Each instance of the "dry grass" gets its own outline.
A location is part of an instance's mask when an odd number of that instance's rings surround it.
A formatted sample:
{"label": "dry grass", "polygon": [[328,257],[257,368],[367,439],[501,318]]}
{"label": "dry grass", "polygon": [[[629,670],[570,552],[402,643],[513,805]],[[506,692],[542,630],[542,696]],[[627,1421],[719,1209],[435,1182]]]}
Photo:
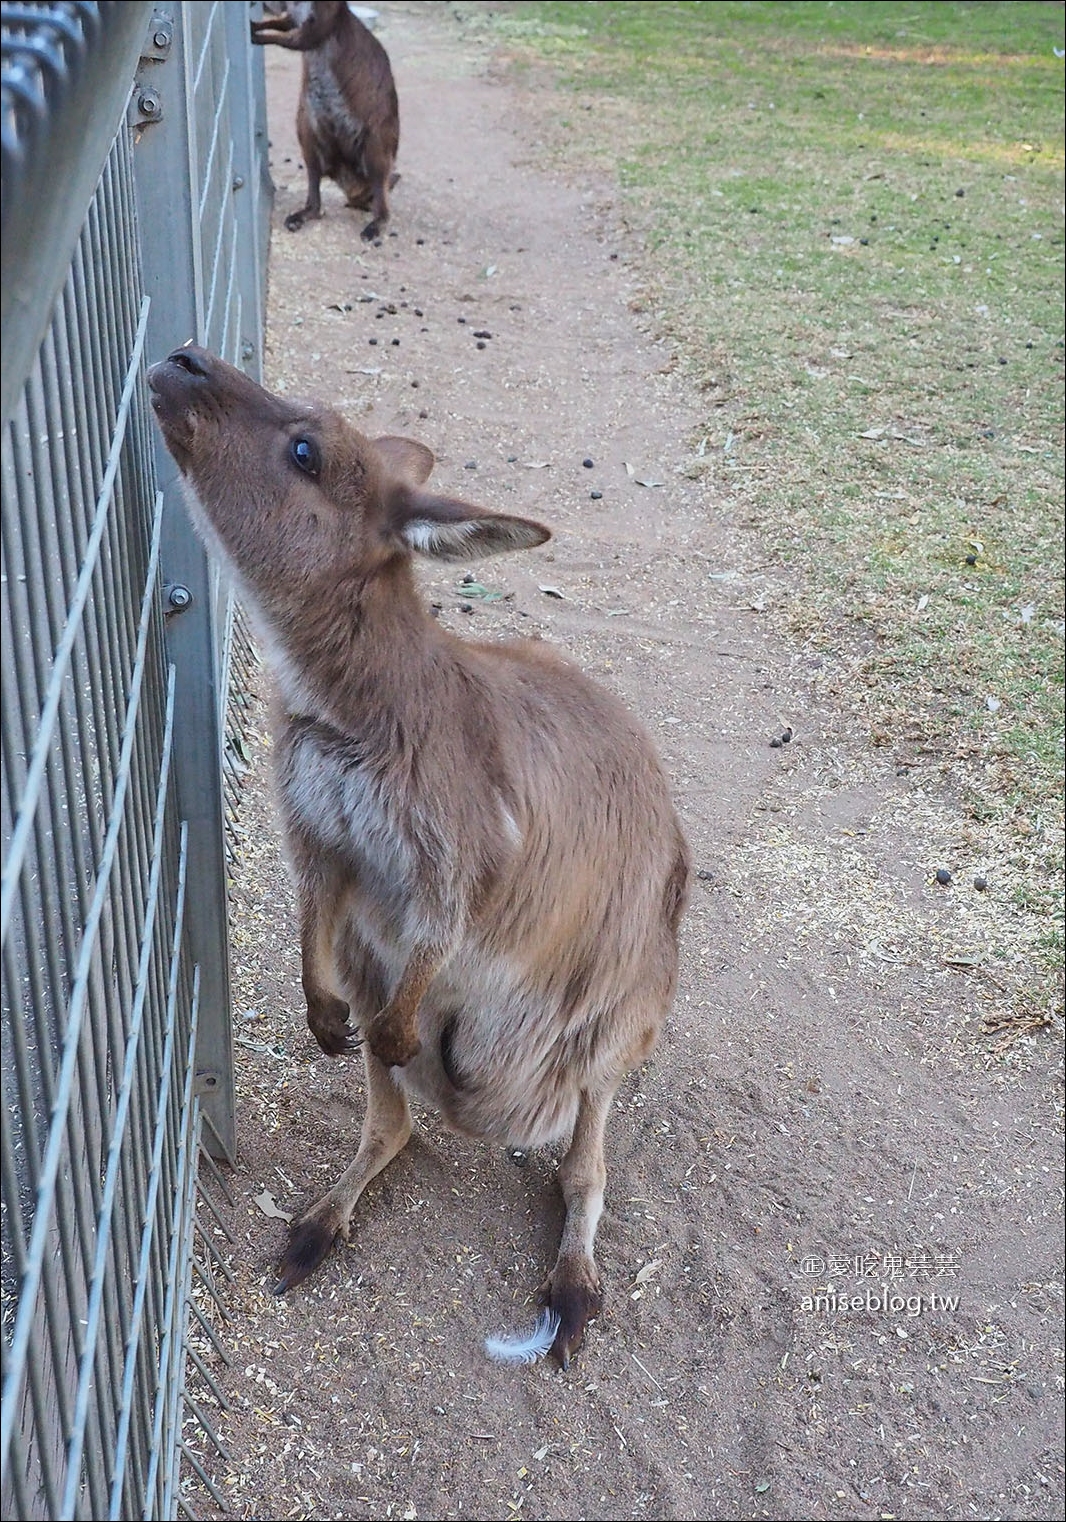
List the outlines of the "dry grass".
{"label": "dry grass", "polygon": [[624,191],[627,216],[643,240],[644,319],[669,340],[706,402],[689,472],[705,479],[709,506],[757,529],[769,555],[767,605],[789,636],[826,657],[825,688],[861,719],[871,744],[891,748],[902,768],[919,756],[961,800],[963,852],[980,860],[1012,903],[1010,941],[996,952],[1003,964],[1027,960],[1033,1000],[1061,984],[1063,929],[1062,225],[1061,10],[1039,5],[783,5],[530,4],[462,7],[467,27],[488,31],[514,70],[551,66],[558,90],[545,133],[551,153],[570,174],[609,171]]}

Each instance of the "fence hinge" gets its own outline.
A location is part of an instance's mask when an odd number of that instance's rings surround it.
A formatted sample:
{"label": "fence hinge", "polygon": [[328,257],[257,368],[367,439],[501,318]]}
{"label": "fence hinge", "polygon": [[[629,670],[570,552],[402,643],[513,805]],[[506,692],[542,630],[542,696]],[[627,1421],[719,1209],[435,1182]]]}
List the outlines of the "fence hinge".
{"label": "fence hinge", "polygon": [[161,91],[151,79],[152,69],[145,71],[143,66],[166,61],[170,54],[174,39],[174,16],[157,9],[153,14],[140,55],[141,67],[131,95],[128,111],[128,124],[133,130],[160,121],[163,116],[163,100]]}
{"label": "fence hinge", "polygon": [[148,30],[146,42],[140,56],[142,60],[164,61],[168,56],[173,42],[174,32],[173,18],[165,12],[157,10],[153,14]]}

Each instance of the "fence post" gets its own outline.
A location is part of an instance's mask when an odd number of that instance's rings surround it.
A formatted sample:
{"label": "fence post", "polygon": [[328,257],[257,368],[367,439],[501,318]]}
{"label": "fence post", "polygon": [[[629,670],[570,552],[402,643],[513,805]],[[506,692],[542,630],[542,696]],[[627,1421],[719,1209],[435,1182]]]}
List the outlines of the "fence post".
{"label": "fence post", "polygon": [[[223,242],[235,251],[241,240],[232,199],[239,191],[219,156],[233,146],[208,137],[212,124],[223,118],[217,94],[249,67],[235,41],[206,17],[215,7],[169,3],[156,6],[134,94],[142,109],[135,158],[146,286],[152,299],[147,344],[149,359],[159,359],[190,338],[220,352],[233,363],[260,362],[261,318],[252,299],[248,327],[215,300]],[[199,964],[201,1010],[196,1079],[205,1123],[204,1139],[213,1155],[234,1159],[235,1135],[223,757],[230,596],[190,526],[174,461],[157,439],[157,473],[164,492],[162,556],[168,654],[176,670],[174,763],[181,811],[188,824],[189,878],[188,934],[193,960]],[[221,207],[203,193],[209,176],[216,181],[227,175]],[[204,228],[208,215],[218,220],[218,227]],[[245,6],[225,8],[246,17]]]}

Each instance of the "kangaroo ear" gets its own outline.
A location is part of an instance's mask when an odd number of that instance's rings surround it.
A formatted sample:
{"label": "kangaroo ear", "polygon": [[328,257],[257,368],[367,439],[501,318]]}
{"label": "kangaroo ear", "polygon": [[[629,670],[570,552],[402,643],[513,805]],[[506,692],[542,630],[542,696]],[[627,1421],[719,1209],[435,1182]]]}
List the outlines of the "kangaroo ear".
{"label": "kangaroo ear", "polygon": [[549,529],[531,520],[487,512],[456,499],[440,497],[415,490],[402,490],[393,501],[393,526],[409,548],[429,557],[443,561],[468,560],[538,546],[551,537]]}
{"label": "kangaroo ear", "polygon": [[419,442],[396,436],[383,436],[371,441],[374,448],[384,461],[390,474],[399,480],[419,485],[426,481],[434,466],[435,458],[431,450]]}

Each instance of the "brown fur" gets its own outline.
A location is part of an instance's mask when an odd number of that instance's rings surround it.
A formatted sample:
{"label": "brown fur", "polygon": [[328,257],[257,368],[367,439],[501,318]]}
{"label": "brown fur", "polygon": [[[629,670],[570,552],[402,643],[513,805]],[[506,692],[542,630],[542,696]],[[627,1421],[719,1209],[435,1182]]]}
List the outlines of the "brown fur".
{"label": "brown fur", "polygon": [[689,858],[661,768],[644,730],[618,701],[540,643],[477,645],[453,637],[430,617],[415,589],[411,549],[456,561],[544,542],[546,528],[421,490],[434,459],[422,445],[393,437],[370,441],[334,412],[277,398],[207,352],[188,346],[150,371],[153,403],[169,447],[193,489],[192,510],[205,537],[227,561],[266,647],[278,687],[273,725],[279,799],[300,903],[303,976],[310,1028],[325,1052],[342,1053],[362,1036],[369,1103],[358,1155],[337,1184],[295,1224],[279,1275],[282,1290],[305,1278],[349,1225],[356,1199],[410,1136],[407,1091],[434,1106],[457,1130],[519,1148],[573,1135],[558,1172],[568,1210],[558,1257],[543,1294],[561,1319],[555,1349],[565,1364],[601,1300],[592,1247],[604,1188],[603,1131],[617,1084],[652,1051],[673,995]]}
{"label": "brown fur", "polygon": [[367,240],[377,238],[389,218],[388,193],[398,178],[393,172],[399,145],[399,107],[390,61],[383,46],[342,0],[317,0],[313,3],[288,5],[282,14],[251,22],[251,41],[259,45],[272,44],[303,53],[303,76],[297,114],[297,132],[308,175],[307,204],[286,218],[285,227],[297,231],[306,220],[321,217],[320,183],[323,176],[337,181],[351,208],[372,210],[372,218],[360,235]]}

